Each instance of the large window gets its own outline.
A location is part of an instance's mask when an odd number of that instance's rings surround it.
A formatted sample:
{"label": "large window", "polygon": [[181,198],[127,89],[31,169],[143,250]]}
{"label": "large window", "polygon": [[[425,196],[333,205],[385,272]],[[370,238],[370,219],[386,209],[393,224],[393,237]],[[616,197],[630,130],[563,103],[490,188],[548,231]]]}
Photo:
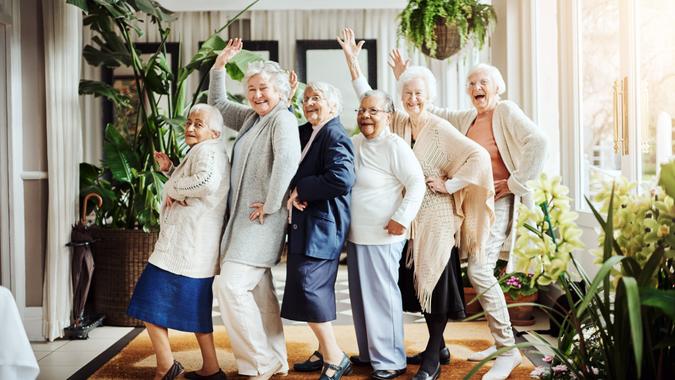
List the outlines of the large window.
{"label": "large window", "polygon": [[561,32],[574,34],[571,45],[563,48],[562,53],[568,52],[575,56],[574,65],[575,80],[568,81],[573,87],[572,107],[565,111],[574,112],[574,137],[571,141],[576,147],[566,147],[568,152],[574,151],[575,157],[567,157],[574,161],[575,193],[579,210],[586,210],[582,195],[592,193],[593,184],[602,179],[621,175],[639,184],[643,190],[655,185],[659,165],[671,159],[673,150],[673,128],[675,117],[675,2],[671,0],[576,0],[571,3],[569,17]]}

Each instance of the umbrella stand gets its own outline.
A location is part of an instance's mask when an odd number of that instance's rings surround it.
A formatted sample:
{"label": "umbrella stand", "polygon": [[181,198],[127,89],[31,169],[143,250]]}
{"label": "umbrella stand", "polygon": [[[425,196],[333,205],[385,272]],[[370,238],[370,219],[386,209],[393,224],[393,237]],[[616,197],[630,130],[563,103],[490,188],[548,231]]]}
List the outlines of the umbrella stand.
{"label": "umbrella stand", "polygon": [[73,249],[71,268],[71,272],[73,291],[73,308],[71,322],[71,326],[64,329],[65,337],[69,339],[87,339],[89,333],[92,329],[101,325],[105,316],[99,315],[93,317],[85,316],[85,307],[94,269],[94,262],[91,250],[91,244],[95,241],[87,230],[86,221],[86,210],[89,199],[93,197],[97,199],[99,209],[102,205],[102,199],[98,194],[90,193],[85,196],[84,200],[82,213],[80,221],[74,226],[71,235],[71,241],[66,245]]}

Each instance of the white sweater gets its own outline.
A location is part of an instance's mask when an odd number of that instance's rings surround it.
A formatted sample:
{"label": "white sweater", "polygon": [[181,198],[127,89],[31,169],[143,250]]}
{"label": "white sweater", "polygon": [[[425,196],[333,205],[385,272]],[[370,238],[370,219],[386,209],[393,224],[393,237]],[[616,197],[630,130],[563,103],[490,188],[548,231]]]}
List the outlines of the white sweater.
{"label": "white sweater", "polygon": [[385,129],[376,138],[369,140],[360,134],[352,138],[354,147],[356,180],[352,190],[351,209],[351,222],[348,240],[353,243],[364,245],[385,245],[406,240],[406,235],[390,235],[385,228],[390,219],[408,228],[420,208],[425,191],[425,182],[422,169],[411,148],[398,136]]}
{"label": "white sweater", "polygon": [[[218,270],[220,240],[222,235],[229,187],[229,176],[230,168],[224,144],[221,140],[207,140],[192,147],[179,166],[172,170],[171,176],[164,186],[160,216],[160,235],[150,258],[149,263],[175,274],[196,278],[206,278],[214,276]],[[166,197],[187,202],[187,207],[176,203],[166,208]]]}

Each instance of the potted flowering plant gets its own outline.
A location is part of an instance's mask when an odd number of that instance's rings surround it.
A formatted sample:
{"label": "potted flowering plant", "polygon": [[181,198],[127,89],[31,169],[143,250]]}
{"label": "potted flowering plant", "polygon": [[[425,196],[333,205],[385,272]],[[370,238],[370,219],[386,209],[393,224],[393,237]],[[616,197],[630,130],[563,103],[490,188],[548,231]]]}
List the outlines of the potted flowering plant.
{"label": "potted flowering plant", "polygon": [[[508,310],[510,318],[512,324],[518,326],[529,326],[534,324],[535,320],[533,314],[534,307],[532,303],[536,302],[538,297],[538,289],[532,281],[534,275],[522,272],[512,272],[506,274],[499,279],[500,286],[505,295],[505,300],[509,306]],[[516,304],[529,303],[526,305],[518,305]]]}

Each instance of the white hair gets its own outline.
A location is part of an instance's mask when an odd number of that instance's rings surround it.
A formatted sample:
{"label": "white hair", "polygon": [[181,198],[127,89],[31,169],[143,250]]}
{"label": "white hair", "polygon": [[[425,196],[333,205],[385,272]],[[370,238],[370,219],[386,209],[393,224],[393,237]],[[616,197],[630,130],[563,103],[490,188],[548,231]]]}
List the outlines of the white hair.
{"label": "white hair", "polygon": [[340,91],[334,86],[328,83],[324,82],[317,81],[315,82],[311,82],[307,84],[305,90],[310,89],[321,94],[324,98],[328,104],[331,109],[335,110],[331,113],[334,115],[339,115],[342,111],[342,96]]}
{"label": "white hair", "polygon": [[360,102],[363,102],[364,99],[370,97],[376,97],[382,100],[384,104],[383,111],[387,113],[394,112],[394,104],[392,98],[385,92],[381,90],[377,90],[371,89],[362,94],[360,98]]}
{"label": "white hair", "polygon": [[406,69],[399,79],[397,85],[397,91],[402,97],[403,91],[403,87],[409,82],[416,79],[422,79],[426,86],[427,96],[427,101],[433,101],[437,95],[437,83],[435,78],[431,71],[427,68],[422,66],[411,66]]}
{"label": "white hair", "polygon": [[203,103],[198,103],[191,107],[188,115],[194,112],[205,112],[208,118],[206,121],[208,127],[212,130],[219,133],[220,136],[222,136],[224,128],[224,121],[221,113],[216,107]]}
{"label": "white hair", "polygon": [[274,88],[279,93],[281,101],[289,98],[291,89],[287,72],[283,70],[277,62],[271,61],[257,61],[249,63],[244,79],[244,83],[248,82],[250,78],[256,75],[260,75],[269,80]]}
{"label": "white hair", "polygon": [[504,80],[500,72],[496,67],[489,64],[483,63],[479,63],[471,69],[468,73],[466,78],[467,82],[467,93],[469,90],[469,78],[473,75],[477,73],[483,73],[489,76],[496,87],[496,91],[497,95],[503,94],[506,90],[506,85]]}

